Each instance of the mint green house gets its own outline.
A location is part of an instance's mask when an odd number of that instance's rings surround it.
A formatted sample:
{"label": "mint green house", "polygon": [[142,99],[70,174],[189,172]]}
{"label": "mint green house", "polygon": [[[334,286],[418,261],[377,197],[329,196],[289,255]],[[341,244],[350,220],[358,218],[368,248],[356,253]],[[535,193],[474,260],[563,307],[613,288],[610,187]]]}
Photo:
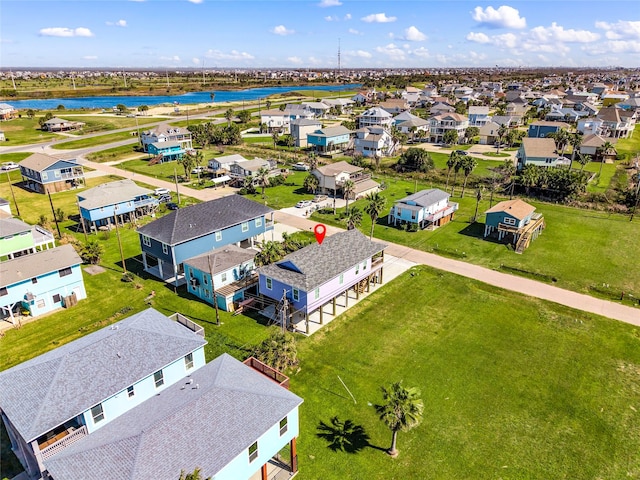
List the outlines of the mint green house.
{"label": "mint green house", "polygon": [[7,218],[5,219],[0,219],[0,259],[4,260],[46,249],[55,247],[55,240],[52,233],[39,226],[33,226],[15,218]]}

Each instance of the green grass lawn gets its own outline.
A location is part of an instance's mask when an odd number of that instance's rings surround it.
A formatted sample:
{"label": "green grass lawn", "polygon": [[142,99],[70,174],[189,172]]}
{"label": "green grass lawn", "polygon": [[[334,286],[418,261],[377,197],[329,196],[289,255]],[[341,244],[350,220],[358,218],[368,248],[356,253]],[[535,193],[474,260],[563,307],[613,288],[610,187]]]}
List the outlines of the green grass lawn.
{"label": "green grass lawn", "polygon": [[154,117],[140,116],[136,118],[131,118],[124,116],[103,116],[99,115],[93,116],[76,116],[64,115],[63,118],[73,121],[82,122],[86,125],[80,130],[68,132],[77,135],[81,135],[85,134],[124,128],[133,128],[137,125],[142,126],[149,123],[160,122],[162,118]]}
{"label": "green grass lawn", "polygon": [[57,149],[77,149],[90,147],[107,143],[130,139],[134,138],[128,130],[124,132],[120,132],[102,135],[74,140],[52,145],[52,148]]}
{"label": "green grass lawn", "polygon": [[615,146],[616,151],[620,154],[625,154],[633,159],[636,155],[640,153],[640,124],[636,124],[633,134],[628,138],[619,139]]}
{"label": "green grass lawn", "polygon": [[[174,181],[174,171],[179,176],[184,176],[185,172],[181,164],[176,161],[172,161],[160,163],[153,165],[149,165],[149,155],[142,158],[123,162],[117,165],[120,168],[152,177],[169,181]],[[194,174],[193,179],[198,178]]]}
{"label": "green grass lawn", "polygon": [[132,145],[124,145],[92,153],[86,156],[88,160],[100,163],[139,157],[143,156],[148,158],[148,154],[139,152],[134,149],[139,145],[137,143]]}
{"label": "green grass lawn", "polygon": [[585,166],[584,170],[598,174],[602,166],[602,170],[600,178],[597,177],[587,185],[587,192],[596,193],[603,193],[609,188],[613,177],[619,164],[602,164],[599,162],[591,162],[586,165]]}
{"label": "green grass lawn", "polygon": [[2,128],[8,141],[2,142],[2,146],[9,146],[20,145],[44,142],[61,137],[59,135],[41,130],[38,121],[38,117],[31,119],[24,117],[10,120],[2,123]]}
{"label": "green grass lawn", "polygon": [[265,189],[265,198],[263,199],[261,193],[261,189],[257,188],[257,193],[252,195],[246,195],[247,198],[260,202],[265,202],[270,208],[279,209],[294,206],[299,200],[310,200],[315,196],[306,191],[303,186],[304,180],[309,172],[297,171],[292,171],[287,177],[285,184],[274,187],[269,187]]}
{"label": "green grass lawn", "polygon": [[[379,290],[309,339],[302,340],[299,348],[300,372],[291,376],[291,390],[305,399],[300,411],[301,431],[298,444],[301,479],[365,478],[370,479],[617,479],[634,478],[640,475],[640,400],[638,396],[640,373],[640,329],[491,287],[484,284],[420,266]],[[379,421],[372,405],[382,401],[379,387],[396,381],[419,388],[425,405],[422,425],[398,436],[399,458],[391,459],[381,450],[390,447],[391,432]],[[320,422],[328,423],[334,415],[362,427],[364,436],[348,436],[354,447],[343,451],[330,449],[327,440],[318,437]],[[355,398],[355,404],[337,376],[343,380]]]}
{"label": "green grass lawn", "polygon": [[18,163],[24,159],[32,154],[31,152],[18,152],[14,153],[8,153],[0,154],[0,164],[2,163],[13,162]]}
{"label": "green grass lawn", "polygon": [[[583,293],[603,296],[593,288],[604,289],[612,293],[605,298],[619,298],[622,291],[640,296],[640,269],[631,267],[632,259],[640,257],[640,242],[630,241],[640,236],[640,222],[629,222],[629,217],[576,209],[564,206],[531,202],[545,217],[547,228],[539,238],[521,255],[516,254],[506,245],[483,239],[484,219],[482,213],[489,208],[488,194],[479,205],[479,223],[473,224],[468,223],[475,210],[475,198],[470,198],[474,190],[467,189],[468,196],[460,200],[460,186],[456,190],[456,196],[450,200],[461,204],[454,221],[434,231],[406,232],[387,224],[387,215],[394,201],[414,192],[415,183],[404,180],[379,177],[378,181],[385,181],[389,187],[381,193],[387,198],[387,205],[375,228],[375,234],[378,238],[495,269],[502,269],[509,273],[517,273],[539,279],[555,279],[558,286]],[[344,226],[332,213],[326,214],[315,212],[311,218],[316,221]],[[370,217],[365,215],[360,229],[368,235],[371,227]],[[351,204],[363,210],[365,204],[364,199]],[[434,187],[420,182],[417,186],[418,190]]]}

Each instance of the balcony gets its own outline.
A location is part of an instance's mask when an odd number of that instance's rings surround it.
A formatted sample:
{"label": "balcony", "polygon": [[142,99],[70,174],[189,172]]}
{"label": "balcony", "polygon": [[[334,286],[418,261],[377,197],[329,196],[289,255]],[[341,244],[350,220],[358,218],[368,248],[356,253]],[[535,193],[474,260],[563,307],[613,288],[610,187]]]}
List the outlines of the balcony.
{"label": "balcony", "polygon": [[204,337],[205,335],[204,328],[186,317],[179,313],[175,313],[167,317],[177,322],[184,326],[198,335]]}
{"label": "balcony", "polygon": [[68,446],[83,438],[88,434],[86,426],[83,425],[79,427],[70,427],[66,429],[49,439],[39,445],[41,455],[43,460],[45,460],[55,455]]}
{"label": "balcony", "polygon": [[253,357],[248,357],[243,363],[269,378],[276,383],[284,388],[289,389],[289,378],[277,370],[269,366],[264,363]]}
{"label": "balcony", "polygon": [[149,198],[138,199],[140,200],[135,200],[134,203],[135,208],[139,208],[151,205],[158,205],[159,203],[157,198],[151,197],[147,197]]}
{"label": "balcony", "polygon": [[85,175],[81,167],[77,169],[73,169],[72,171],[68,172],[60,172],[60,178],[65,180],[72,179],[81,178]]}
{"label": "balcony", "polygon": [[454,202],[450,202],[445,208],[426,216],[424,219],[432,223],[437,221],[442,218],[452,214],[458,210],[459,204]]}

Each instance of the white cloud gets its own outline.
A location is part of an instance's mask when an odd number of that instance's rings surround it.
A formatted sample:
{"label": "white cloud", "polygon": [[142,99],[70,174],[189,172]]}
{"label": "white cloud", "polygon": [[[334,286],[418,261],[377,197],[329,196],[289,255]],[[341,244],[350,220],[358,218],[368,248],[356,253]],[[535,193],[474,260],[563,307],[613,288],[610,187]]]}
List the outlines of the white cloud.
{"label": "white cloud", "polygon": [[283,25],[278,25],[271,30],[271,32],[277,35],[284,36],[292,34],[296,32],[293,30],[289,30]]}
{"label": "white cloud", "polygon": [[596,28],[602,29],[606,31],[605,35],[607,39],[616,40],[625,38],[636,39],[640,39],[640,21],[625,21],[621,20],[615,23],[610,23],[601,21],[597,21],[595,24]]}
{"label": "white cloud", "polygon": [[405,30],[405,34],[404,39],[410,41],[424,41],[428,38],[427,37],[424,33],[420,32],[415,26],[411,26]]}
{"label": "white cloud", "polygon": [[287,60],[291,63],[297,65],[299,65],[303,63],[303,61],[300,57],[294,56],[292,57],[288,57]]}
{"label": "white cloud", "polygon": [[481,32],[476,33],[474,32],[469,32],[471,33],[467,34],[466,39],[470,41],[483,44],[490,43],[490,38],[485,34]]}
{"label": "white cloud", "polygon": [[200,58],[194,57],[192,59],[192,63],[195,65],[200,65],[201,61]]}
{"label": "white cloud", "polygon": [[106,21],[106,25],[110,26],[127,27],[127,21],[123,19],[119,19],[121,20],[119,20],[115,22]]}
{"label": "white cloud", "polygon": [[[612,53],[621,54],[629,53],[634,54],[640,53],[640,40],[610,40],[608,41],[581,47],[582,50],[591,55],[607,55]],[[611,57],[607,57],[607,59],[612,61],[608,63],[614,62]]]}
{"label": "white cloud", "polygon": [[186,0],[189,2],[195,4],[200,4],[204,1],[202,0]]}
{"label": "white cloud", "polygon": [[357,50],[354,55],[360,58],[372,58],[372,54],[366,51],[362,50]]}
{"label": "white cloud", "polygon": [[351,20],[352,16],[350,13],[348,13],[344,16],[344,20],[346,21]]}
{"label": "white cloud", "polygon": [[330,22],[335,21],[339,21],[339,18],[336,16],[326,16],[325,15],[324,20]]}
{"label": "white cloud", "polygon": [[343,4],[338,0],[321,0],[321,2],[317,5],[320,7],[329,7],[340,6]]}
{"label": "white cloud", "polygon": [[600,34],[586,30],[565,29],[554,22],[548,27],[539,26],[531,29],[530,34],[532,38],[540,42],[556,42],[579,43],[589,43],[600,39]]}
{"label": "white cloud", "polygon": [[355,29],[351,28],[347,31],[351,34],[356,35],[362,35],[362,32],[359,31]]}
{"label": "white cloud", "polygon": [[490,6],[485,9],[479,6],[476,7],[472,13],[472,18],[476,21],[490,28],[507,28],[522,29],[526,27],[526,21],[525,17],[521,17],[518,10],[509,6],[503,5],[496,9]]}
{"label": "white cloud", "polygon": [[423,58],[427,58],[431,56],[427,48],[423,47],[419,47],[421,48],[416,49],[412,52],[415,56]]}
{"label": "white cloud", "polygon": [[48,27],[40,30],[39,33],[42,36],[65,37],[92,37],[93,33],[87,28],[83,27],[79,27],[74,29],[65,27]]}
{"label": "white cloud", "polygon": [[493,36],[490,42],[499,47],[515,48],[518,43],[518,40],[515,34],[511,33],[502,34]]}
{"label": "white cloud", "polygon": [[162,56],[158,58],[163,61],[180,62],[180,57],[176,55],[172,56]]}
{"label": "white cloud", "polygon": [[378,13],[376,14],[371,14],[362,18],[361,20],[367,23],[386,23],[395,22],[398,18],[393,16],[389,17],[384,13]]}
{"label": "white cloud", "polygon": [[83,56],[82,59],[87,60],[94,60],[98,59],[98,57],[94,55],[85,55],[87,56]]}
{"label": "white cloud", "polygon": [[388,56],[397,61],[402,61],[406,59],[406,52],[394,44],[391,43],[385,46],[375,47],[377,52]]}
{"label": "white cloud", "polygon": [[240,52],[233,50],[229,53],[225,53],[219,50],[210,49],[205,53],[205,57],[208,58],[218,60],[252,60],[256,58],[254,56],[246,52]]}

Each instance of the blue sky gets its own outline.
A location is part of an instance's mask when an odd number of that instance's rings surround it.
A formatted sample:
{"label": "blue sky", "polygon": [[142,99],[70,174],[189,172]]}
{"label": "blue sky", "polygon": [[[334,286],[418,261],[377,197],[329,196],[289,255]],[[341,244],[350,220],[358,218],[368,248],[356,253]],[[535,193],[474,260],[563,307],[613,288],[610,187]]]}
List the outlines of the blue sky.
{"label": "blue sky", "polygon": [[118,67],[137,68],[160,67],[240,67],[336,68],[338,45],[340,41],[342,68],[505,66],[640,66],[640,11],[637,0],[617,1],[530,1],[495,3],[459,1],[393,0],[382,2],[359,0],[285,0],[261,1],[239,0],[3,0],[0,14],[0,66],[5,67]]}

